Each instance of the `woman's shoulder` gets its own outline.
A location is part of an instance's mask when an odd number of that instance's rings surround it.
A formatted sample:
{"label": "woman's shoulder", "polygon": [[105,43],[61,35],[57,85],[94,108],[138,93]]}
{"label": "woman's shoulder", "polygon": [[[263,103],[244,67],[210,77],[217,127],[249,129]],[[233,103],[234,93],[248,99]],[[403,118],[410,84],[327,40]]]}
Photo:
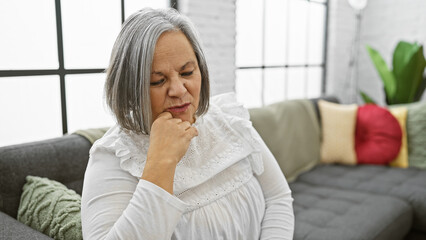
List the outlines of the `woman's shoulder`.
{"label": "woman's shoulder", "polygon": [[[142,135],[134,133],[128,130],[122,129],[117,123],[107,131],[102,138],[98,139],[93,145],[90,151],[90,155],[94,153],[98,150],[105,150],[113,153],[118,157],[122,156],[126,152],[130,149],[144,148],[145,138],[149,138]],[[149,144],[148,142],[145,144]]]}
{"label": "woman's shoulder", "polygon": [[100,157],[103,158],[107,154],[119,162],[122,169],[127,171],[137,177],[141,176],[141,168],[146,159],[146,155],[149,144],[149,135],[138,134],[128,130],[123,129],[119,125],[115,125],[108,130],[103,137],[95,142],[90,151],[90,158],[92,162]]}
{"label": "woman's shoulder", "polygon": [[248,120],[250,118],[248,110],[243,106],[243,104],[237,101],[236,94],[233,92],[227,92],[229,93],[224,93],[216,95],[212,97],[211,96],[210,106],[212,114],[221,114],[231,118],[238,118]]}

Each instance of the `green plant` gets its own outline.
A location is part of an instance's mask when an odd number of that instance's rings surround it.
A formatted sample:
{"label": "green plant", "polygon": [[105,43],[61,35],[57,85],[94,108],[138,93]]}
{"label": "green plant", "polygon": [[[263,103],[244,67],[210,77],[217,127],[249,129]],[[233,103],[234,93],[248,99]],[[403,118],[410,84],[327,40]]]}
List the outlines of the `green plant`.
{"label": "green plant", "polygon": [[[393,54],[393,69],[389,70],[387,64],[376,50],[367,45],[366,47],[369,54],[383,82],[387,105],[416,102],[420,99],[426,87],[426,76],[423,75],[426,65],[426,61],[423,52],[423,46],[416,43],[411,43],[400,41],[396,47]],[[373,99],[363,92],[359,91],[365,103],[375,103]]]}

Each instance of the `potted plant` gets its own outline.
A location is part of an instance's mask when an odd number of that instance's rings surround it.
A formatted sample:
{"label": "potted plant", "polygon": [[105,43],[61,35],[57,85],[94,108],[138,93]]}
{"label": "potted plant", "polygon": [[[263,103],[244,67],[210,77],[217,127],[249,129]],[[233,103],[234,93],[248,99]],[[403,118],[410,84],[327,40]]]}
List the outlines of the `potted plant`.
{"label": "potted plant", "polygon": [[[393,55],[392,70],[389,69],[386,63],[379,53],[374,49],[367,45],[366,47],[369,54],[383,82],[387,105],[389,105],[416,102],[420,99],[426,87],[426,77],[424,73],[426,62],[423,52],[423,46],[416,43],[409,43],[404,41],[400,41],[395,48]],[[359,91],[365,103],[375,103],[373,99],[363,92]]]}

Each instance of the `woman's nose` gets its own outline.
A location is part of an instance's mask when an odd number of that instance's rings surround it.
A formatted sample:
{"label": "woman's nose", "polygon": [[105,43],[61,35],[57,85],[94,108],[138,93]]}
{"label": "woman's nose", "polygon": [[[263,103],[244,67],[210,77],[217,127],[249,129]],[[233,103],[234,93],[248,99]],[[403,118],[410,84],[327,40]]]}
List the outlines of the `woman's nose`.
{"label": "woman's nose", "polygon": [[179,76],[177,76],[172,78],[171,78],[168,94],[171,97],[181,97],[185,94],[187,90],[184,84],[185,79],[180,79]]}

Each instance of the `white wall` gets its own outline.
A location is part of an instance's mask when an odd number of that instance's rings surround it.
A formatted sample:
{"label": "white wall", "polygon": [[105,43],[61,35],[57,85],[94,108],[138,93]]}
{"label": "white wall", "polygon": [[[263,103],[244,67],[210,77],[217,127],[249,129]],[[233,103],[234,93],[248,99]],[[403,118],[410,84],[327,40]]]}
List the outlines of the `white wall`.
{"label": "white wall", "polygon": [[210,73],[211,89],[211,95],[232,91],[234,91],[235,81],[235,38],[236,34],[235,23],[235,0],[180,0],[178,8],[181,12],[189,17],[194,23],[199,32],[204,45],[204,49]]}
{"label": "white wall", "polygon": [[[367,44],[378,50],[390,67],[393,51],[397,43],[401,40],[412,42],[416,41],[424,45],[426,44],[426,0],[370,0],[367,5],[362,14],[361,31],[360,38],[358,67],[358,84],[360,88],[372,97],[376,99],[378,103],[384,104],[383,86],[379,76],[365,49],[365,45]],[[346,80],[351,43],[355,30],[355,13],[346,0],[329,0],[329,32],[327,74],[327,93],[336,95],[344,103],[353,102],[351,96],[354,91],[353,87],[349,86]],[[426,94],[423,94],[423,101],[426,100]],[[358,103],[362,102],[358,97]]]}

